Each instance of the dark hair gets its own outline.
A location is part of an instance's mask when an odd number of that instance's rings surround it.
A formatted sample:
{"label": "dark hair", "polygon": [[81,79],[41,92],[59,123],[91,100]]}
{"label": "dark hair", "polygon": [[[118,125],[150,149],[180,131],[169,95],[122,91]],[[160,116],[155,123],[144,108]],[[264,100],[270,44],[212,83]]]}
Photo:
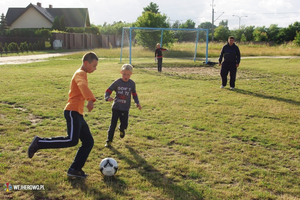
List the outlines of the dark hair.
{"label": "dark hair", "polygon": [[90,63],[94,62],[92,61],[94,60],[98,61],[98,59],[97,55],[93,52],[88,52],[90,53],[86,53],[83,57],[82,60],[84,61],[82,62],[87,61]]}
{"label": "dark hair", "polygon": [[236,39],[232,36],[231,36],[227,39]]}

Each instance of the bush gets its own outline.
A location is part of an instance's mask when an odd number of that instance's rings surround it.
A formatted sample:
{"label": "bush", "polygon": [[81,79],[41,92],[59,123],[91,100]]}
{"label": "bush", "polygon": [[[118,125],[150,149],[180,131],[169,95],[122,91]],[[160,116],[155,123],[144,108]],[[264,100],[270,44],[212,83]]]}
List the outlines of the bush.
{"label": "bush", "polygon": [[25,51],[28,53],[29,48],[27,42],[24,42],[20,44],[20,51],[23,53]]}
{"label": "bush", "polygon": [[8,48],[9,51],[13,53],[14,52],[19,53],[19,48],[17,43],[14,42],[10,42],[12,43],[9,43]]}
{"label": "bush", "polygon": [[4,50],[7,55],[8,52],[8,44],[6,42],[4,45]]}
{"label": "bush", "polygon": [[300,45],[300,31],[297,31],[296,34],[295,39],[294,37],[293,43],[298,44],[296,45]]}
{"label": "bush", "polygon": [[29,43],[29,49],[32,53],[34,49],[33,50],[33,46],[32,43]]}
{"label": "bush", "polygon": [[0,53],[2,57],[3,52],[4,48],[3,50],[3,46],[1,42],[0,45]]}

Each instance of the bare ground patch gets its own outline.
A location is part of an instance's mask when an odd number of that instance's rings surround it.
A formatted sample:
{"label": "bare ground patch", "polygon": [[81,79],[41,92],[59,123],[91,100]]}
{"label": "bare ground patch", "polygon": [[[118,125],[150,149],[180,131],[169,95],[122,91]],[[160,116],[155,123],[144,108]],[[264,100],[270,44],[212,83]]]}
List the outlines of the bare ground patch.
{"label": "bare ground patch", "polygon": [[[220,69],[213,67],[187,67],[181,68],[183,67],[177,68],[179,67],[169,68],[171,67],[165,68],[163,67],[162,71],[165,72],[172,73],[176,73],[180,75],[187,74],[194,74],[210,76],[219,76],[220,70]],[[157,71],[157,68],[144,68],[144,69],[153,71]]]}

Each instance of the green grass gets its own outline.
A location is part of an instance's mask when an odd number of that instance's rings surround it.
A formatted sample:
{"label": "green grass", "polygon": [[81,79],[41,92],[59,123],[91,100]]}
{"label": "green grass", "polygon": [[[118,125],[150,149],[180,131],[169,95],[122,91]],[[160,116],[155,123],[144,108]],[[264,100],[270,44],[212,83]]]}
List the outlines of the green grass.
{"label": "green grass", "polygon": [[[205,66],[199,60],[195,63],[187,60],[173,59],[170,65],[166,57],[162,73],[158,74],[154,69],[155,64],[152,58],[146,58],[136,62],[132,79],[136,82],[138,95],[143,108],[139,111],[133,104],[130,111],[129,126],[124,139],[120,139],[116,131],[112,149],[104,147],[111,114],[111,103],[103,101],[105,90],[115,79],[119,78],[121,64],[109,54],[106,59],[100,59],[97,70],[88,76],[89,84],[97,99],[94,110],[89,113],[85,111],[85,118],[89,125],[95,141],[95,145],[84,167],[85,171],[91,175],[85,180],[67,179],[66,172],[72,161],[80,144],[73,148],[41,150],[30,160],[27,156],[27,149],[34,136],[46,137],[66,135],[66,128],[63,110],[67,100],[70,80],[76,69],[80,67],[82,54],[76,54],[63,57],[52,58],[47,62],[43,62],[19,65],[0,65],[1,80],[0,95],[0,183],[23,184],[41,184],[45,186],[45,191],[0,191],[0,199],[119,199],[232,199],[300,199],[300,141],[299,115],[300,111],[299,89],[300,83],[299,59],[243,59],[240,66],[235,90],[219,89],[221,82],[218,74],[219,66]],[[119,165],[119,170],[113,178],[103,177],[99,170],[99,162],[106,157],[114,157]],[[178,72],[169,72],[175,62]],[[204,74],[199,72],[209,69],[216,73]],[[199,73],[188,73],[190,68],[198,69]],[[100,54],[111,50],[94,50]]]}

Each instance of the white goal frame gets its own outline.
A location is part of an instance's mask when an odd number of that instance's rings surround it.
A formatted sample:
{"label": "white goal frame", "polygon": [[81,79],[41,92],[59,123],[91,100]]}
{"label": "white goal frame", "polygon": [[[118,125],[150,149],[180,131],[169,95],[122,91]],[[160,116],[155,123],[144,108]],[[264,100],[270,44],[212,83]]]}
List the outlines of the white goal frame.
{"label": "white goal frame", "polygon": [[124,40],[124,31],[125,29],[129,29],[129,62],[131,65],[132,56],[131,58],[132,42],[132,34],[131,36],[132,30],[136,29],[155,30],[161,30],[161,41],[160,43],[162,47],[163,41],[163,31],[165,30],[172,31],[197,31],[197,36],[196,40],[194,58],[194,63],[196,59],[197,50],[197,46],[199,38],[199,31],[206,31],[206,51],[205,62],[207,65],[208,61],[208,42],[209,30],[207,29],[200,29],[202,28],[195,29],[169,28],[160,28],[142,27],[123,27],[122,32],[121,50],[120,57],[120,63],[122,63],[123,42]]}

